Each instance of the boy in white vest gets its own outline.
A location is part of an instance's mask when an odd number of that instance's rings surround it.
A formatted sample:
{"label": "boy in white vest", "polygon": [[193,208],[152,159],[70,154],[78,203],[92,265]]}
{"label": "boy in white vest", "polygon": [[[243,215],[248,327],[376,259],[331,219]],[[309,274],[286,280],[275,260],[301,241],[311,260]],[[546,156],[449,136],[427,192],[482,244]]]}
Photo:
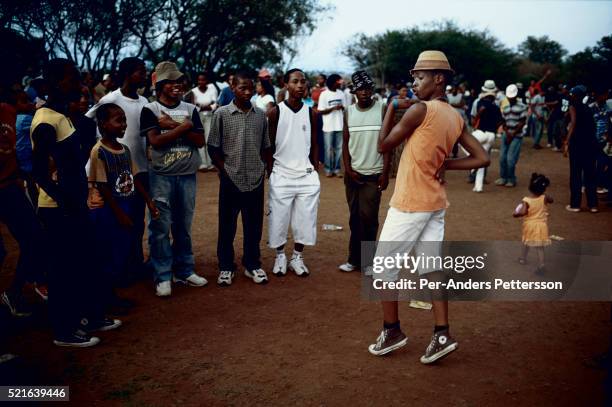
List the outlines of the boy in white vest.
{"label": "boy in white vest", "polygon": [[319,203],[320,183],[317,171],[318,163],[316,128],[316,117],[314,111],[303,103],[302,99],[307,95],[307,83],[304,73],[299,69],[291,69],[285,75],[284,79],[287,86],[288,98],[268,112],[270,140],[274,151],[269,187],[269,246],[277,250],[273,273],[279,277],[287,273],[287,259],[284,250],[287,239],[288,228],[290,223],[295,246],[289,266],[298,276],[306,277],[310,273],[304,262],[302,253],[305,245],[312,245],[316,244],[317,212]]}

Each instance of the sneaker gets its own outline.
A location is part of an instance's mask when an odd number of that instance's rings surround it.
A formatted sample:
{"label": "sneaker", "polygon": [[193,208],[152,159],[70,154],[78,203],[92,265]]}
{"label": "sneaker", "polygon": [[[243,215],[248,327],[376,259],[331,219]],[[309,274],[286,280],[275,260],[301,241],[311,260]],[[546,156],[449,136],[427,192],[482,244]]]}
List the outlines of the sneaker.
{"label": "sneaker", "polygon": [[343,174],[341,173],[334,173],[335,176],[341,179],[342,177],[343,179]]}
{"label": "sneaker", "polygon": [[543,276],[545,274],[546,270],[545,266],[543,264],[542,266],[538,266],[535,271],[535,275],[539,276]]}
{"label": "sneaker", "polygon": [[277,253],[273,269],[273,274],[280,277],[286,275],[287,271],[287,258],[285,254],[286,253]]}
{"label": "sneaker", "polygon": [[518,263],[522,265],[524,265],[528,262],[527,261],[525,258],[521,257],[518,258]]}
{"label": "sneaker", "polygon": [[480,193],[482,193],[483,192],[483,188],[479,188],[475,187],[473,188],[473,192]]}
{"label": "sneaker", "polygon": [[338,267],[339,269],[340,270],[344,272],[351,272],[357,269],[358,269],[358,267],[351,264],[352,263],[347,262],[343,264],[342,264]]}
{"label": "sneaker", "polygon": [[547,143],[546,147],[549,148],[553,147],[552,146],[552,144],[551,143]]}
{"label": "sneaker", "polygon": [[302,277],[306,277],[309,275],[309,271],[305,264],[304,263],[302,254],[293,252],[294,253],[291,260],[289,264],[289,267],[294,271],[296,275]]}
{"label": "sneaker", "polygon": [[245,276],[249,278],[254,282],[257,284],[265,284],[268,282],[268,278],[264,270],[260,268],[252,270],[245,269]]}
{"label": "sneaker", "polygon": [[514,182],[508,181],[505,185],[505,187],[507,187],[511,188],[516,186],[516,183]]}
{"label": "sneaker", "polygon": [[552,148],[552,151],[555,152],[560,152],[563,150],[559,148],[555,146],[555,147]]}
{"label": "sneaker", "polygon": [[167,297],[171,295],[171,281],[163,281],[156,284],[156,295],[159,297]]}
{"label": "sneaker", "polygon": [[598,213],[599,211],[599,209],[595,207],[593,207],[588,210],[592,213]]}
{"label": "sneaker", "polygon": [[608,189],[606,188],[599,187],[598,189],[597,187],[597,194],[604,194],[608,193]]}
{"label": "sneaker", "polygon": [[506,183],[507,182],[506,179],[500,178],[498,178],[494,183],[495,185],[500,186],[504,186]]}
{"label": "sneaker", "polygon": [[183,279],[177,278],[173,276],[173,282],[179,283],[190,286],[195,287],[200,287],[205,286],[208,282],[204,277],[200,276],[195,273],[190,274],[186,279]]}
{"label": "sneaker", "polygon": [[87,318],[83,318],[81,321],[82,330],[88,333],[98,331],[102,332],[107,331],[113,330],[118,328],[122,325],[122,321],[118,319],[114,319],[106,317],[98,320],[88,320]]}
{"label": "sneaker", "polygon": [[579,212],[582,210],[579,208],[575,208],[570,206],[572,205],[566,205],[565,209],[570,212],[572,212],[577,213],[575,212]]}
{"label": "sneaker", "polygon": [[326,172],[325,175],[326,177],[330,178],[334,176],[333,173]]}
{"label": "sneaker", "polygon": [[48,301],[48,288],[46,285],[42,284],[35,284],[34,289],[35,292],[39,297],[45,301]]}
{"label": "sneaker", "polygon": [[409,308],[410,307],[417,309],[431,310],[432,308],[432,303],[418,300],[410,300],[409,304]]}
{"label": "sneaker", "polygon": [[229,286],[232,284],[235,273],[232,271],[220,271],[220,273],[217,280],[217,284],[221,286]]}
{"label": "sneaker", "polygon": [[381,356],[391,352],[400,348],[406,345],[408,339],[404,333],[402,332],[400,328],[393,328],[389,329],[383,329],[377,339],[376,343],[369,345],[368,349],[370,353],[376,356]]}
{"label": "sneaker", "polygon": [[6,305],[10,312],[12,316],[17,317],[28,317],[32,314],[31,311],[24,309],[19,299],[11,298],[7,292],[3,292],[0,297],[0,301],[5,305]]}
{"label": "sneaker", "polygon": [[425,355],[422,356],[420,360],[422,364],[430,364],[446,356],[458,348],[458,344],[449,334],[447,328],[446,330],[435,332],[432,337],[429,345],[426,350]]}
{"label": "sneaker", "polygon": [[88,335],[88,334],[80,330],[78,330],[73,333],[69,335],[56,337],[57,338],[53,341],[55,345],[62,347],[76,347],[80,348],[89,347],[97,345],[101,340],[97,337]]}

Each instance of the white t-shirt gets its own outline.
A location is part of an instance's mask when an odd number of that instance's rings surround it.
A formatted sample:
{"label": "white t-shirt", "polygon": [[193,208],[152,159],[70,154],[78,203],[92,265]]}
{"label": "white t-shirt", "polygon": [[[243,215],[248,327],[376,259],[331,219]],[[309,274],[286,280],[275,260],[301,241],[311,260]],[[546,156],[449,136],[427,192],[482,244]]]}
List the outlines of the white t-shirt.
{"label": "white t-shirt", "polygon": [[270,102],[274,104],[274,97],[271,95],[267,94],[263,96],[259,95],[258,94],[255,98],[255,106],[259,108],[265,112],[267,112],[267,106]]}
{"label": "white t-shirt", "polygon": [[354,96],[351,92],[350,88],[346,88],[344,91],[345,99],[345,106],[347,107],[352,105],[354,101]]}
{"label": "white t-shirt", "polygon": [[149,102],[143,96],[139,96],[137,100],[127,97],[122,94],[121,89],[116,90],[102,97],[97,104],[92,107],[86,114],[87,117],[95,119],[95,113],[98,107],[104,104],[113,103],[117,105],[123,109],[126,116],[127,126],[124,137],[118,141],[128,147],[131,153],[131,157],[135,164],[138,172],[146,172],[148,167],[148,162],[146,154],[146,142],[145,138],[141,136],[140,127],[140,119],[142,108]]}
{"label": "white t-shirt", "polygon": [[[334,91],[327,89],[321,93],[318,104],[318,110],[325,110],[335,106],[341,105],[346,106],[345,96],[342,90],[338,89]],[[323,132],[342,131],[343,129],[343,110],[335,110],[330,113],[322,116],[323,124]]]}
{"label": "white t-shirt", "polygon": [[[205,92],[200,91],[198,87],[193,88],[191,92],[192,92],[194,98],[193,100],[194,104],[202,106],[212,106],[213,110],[216,108],[216,102],[218,98],[218,94],[217,90],[213,84],[208,84]],[[202,115],[212,115],[213,111],[198,111]]]}

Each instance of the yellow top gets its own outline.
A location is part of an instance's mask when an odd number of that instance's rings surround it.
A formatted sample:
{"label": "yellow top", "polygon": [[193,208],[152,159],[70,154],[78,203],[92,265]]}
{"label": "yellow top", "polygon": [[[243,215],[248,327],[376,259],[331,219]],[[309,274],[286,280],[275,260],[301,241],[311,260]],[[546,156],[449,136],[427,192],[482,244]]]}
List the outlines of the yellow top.
{"label": "yellow top", "polygon": [[522,239],[523,243],[529,246],[544,246],[552,244],[549,238],[547,221],[548,215],[544,193],[540,196],[535,198],[528,197],[524,197],[522,201],[527,203],[529,206],[527,213],[523,218],[522,235]]}
{"label": "yellow top", "polygon": [[[54,127],[56,134],[56,142],[60,142],[68,138],[75,132],[75,128],[69,118],[53,110],[44,107],[37,110],[32,120],[30,135],[33,148],[36,142],[31,137],[38,125],[43,124],[48,124]],[[38,207],[49,208],[56,208],[58,205],[41,187],[38,200]],[[57,172],[52,159],[50,158],[51,179],[57,180]]]}

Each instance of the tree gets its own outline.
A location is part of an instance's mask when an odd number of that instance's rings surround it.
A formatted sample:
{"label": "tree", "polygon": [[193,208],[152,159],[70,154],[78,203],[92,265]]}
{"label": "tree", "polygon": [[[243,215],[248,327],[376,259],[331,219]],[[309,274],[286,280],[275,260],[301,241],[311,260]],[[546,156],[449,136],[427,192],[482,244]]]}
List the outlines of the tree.
{"label": "tree", "polygon": [[612,72],[612,35],[608,35],[599,40],[594,47],[588,47],[584,50],[570,56],[567,60],[563,67],[563,79],[567,82],[573,84],[583,84],[592,89],[601,87],[612,88],[612,78],[609,73]]}
{"label": "tree", "polygon": [[25,36],[42,39],[51,56],[65,56],[75,61],[80,68],[92,71],[113,70],[122,56],[129,55],[142,56],[155,64],[163,60],[176,60],[188,71],[250,68],[279,63],[291,40],[310,33],[319,14],[329,9],[320,5],[318,0],[261,0],[254,2],[239,0],[25,0],[8,0],[0,5],[0,24],[13,28]]}
{"label": "tree", "polygon": [[547,36],[538,37],[528,36],[518,47],[519,56],[541,64],[550,64],[557,65],[561,64],[563,57],[567,55],[567,51],[561,44],[556,41],[552,40]]}
{"label": "tree", "polygon": [[478,86],[487,79],[493,79],[499,83],[507,83],[515,79],[516,74],[515,69],[517,61],[513,53],[486,31],[462,30],[450,21],[431,25],[425,29],[415,27],[399,31],[388,31],[383,34],[372,36],[361,35],[342,52],[351,59],[357,68],[368,70],[384,82],[392,82],[403,81],[409,78],[409,71],[414,65],[420,52],[426,49],[436,49],[445,52],[456,74],[455,82],[466,80],[473,86]]}

